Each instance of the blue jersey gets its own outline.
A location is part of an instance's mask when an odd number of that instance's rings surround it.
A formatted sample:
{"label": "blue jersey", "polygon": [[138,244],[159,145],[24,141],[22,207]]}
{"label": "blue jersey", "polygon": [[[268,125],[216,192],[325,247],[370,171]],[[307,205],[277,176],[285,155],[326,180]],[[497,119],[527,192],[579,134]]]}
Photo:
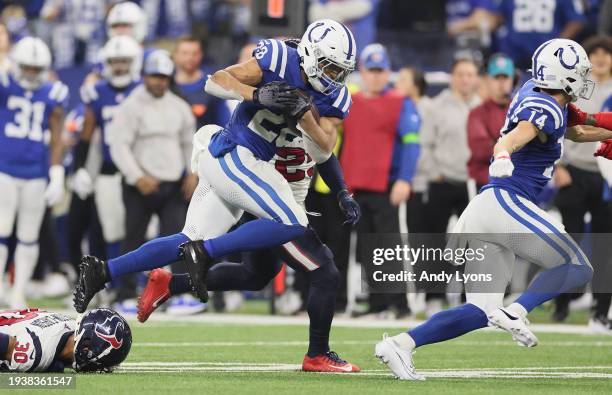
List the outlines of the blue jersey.
{"label": "blue jersey", "polygon": [[0,171],[17,178],[30,179],[47,177],[49,165],[49,158],[48,145],[50,140],[49,119],[54,109],[59,106],[64,107],[68,100],[68,88],[61,82],[46,82],[33,91],[25,90],[10,76],[5,74],[0,76]]}
{"label": "blue jersey", "polygon": [[475,10],[479,8],[491,11],[495,10],[492,1],[493,0],[447,0],[446,5],[446,9],[447,23],[451,23],[469,17]]}
{"label": "blue jersey", "polygon": [[114,113],[119,105],[131,92],[135,87],[139,85],[139,82],[132,82],[124,88],[119,89],[111,86],[109,82],[105,80],[100,80],[93,84],[85,85],[81,88],[81,98],[82,102],[91,108],[95,117],[96,125],[100,127],[103,147],[103,163],[108,164],[114,164],[110,155],[110,149],[107,143],[106,134],[106,128],[112,119]]}
{"label": "blue jersey", "polygon": [[522,66],[528,64],[534,51],[544,42],[559,36],[566,24],[573,21],[586,22],[581,1],[569,0],[496,0],[496,12],[504,17],[505,25],[498,37],[499,43],[499,51],[507,54],[517,63]]}
{"label": "blue jersey", "polygon": [[611,96],[607,98],[602,107],[602,112],[608,112],[612,111],[612,94]]}
{"label": "blue jersey", "polygon": [[[288,46],[282,41],[271,39],[260,41],[254,52],[254,56],[263,72],[263,76],[259,86],[274,81],[284,80],[290,85],[300,89],[310,95],[321,117],[332,117],[343,119],[347,116],[352,102],[348,89],[343,87],[328,95],[318,92],[307,83],[303,81],[299,55],[296,49]],[[267,109],[250,101],[243,101],[236,108],[226,128],[229,139],[236,144],[246,147],[259,159],[268,161],[274,156],[276,148],[275,142],[281,134],[293,133],[287,124],[282,113]]]}
{"label": "blue jersey", "polygon": [[189,104],[196,119],[196,125],[198,129],[204,125],[213,124],[221,126],[225,126],[230,118],[230,111],[226,101],[202,91],[208,77],[203,71],[201,77],[196,81],[191,83],[181,84],[177,83],[176,86],[180,94]]}
{"label": "blue jersey", "polygon": [[482,188],[486,189],[492,187],[500,187],[526,197],[533,201],[550,180],[552,176],[555,163],[562,157],[564,136],[567,125],[567,108],[563,108],[549,95],[536,91],[533,81],[529,80],[523,86],[516,95],[511,103],[507,114],[505,123],[501,130],[502,136],[510,132],[522,121],[527,121],[536,126],[539,130],[538,136],[528,143],[522,148],[511,155],[514,170],[512,176],[505,178],[499,178],[491,177],[488,184]]}

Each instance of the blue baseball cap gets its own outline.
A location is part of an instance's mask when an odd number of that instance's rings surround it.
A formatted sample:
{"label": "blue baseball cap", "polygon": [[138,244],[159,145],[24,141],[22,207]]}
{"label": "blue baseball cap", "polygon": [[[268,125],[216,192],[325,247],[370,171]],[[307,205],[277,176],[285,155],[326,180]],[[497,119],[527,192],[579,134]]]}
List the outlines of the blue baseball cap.
{"label": "blue baseball cap", "polygon": [[369,69],[378,69],[389,70],[391,67],[390,60],[386,48],[381,44],[375,43],[366,46],[361,53],[360,58],[360,63],[364,68]]}
{"label": "blue baseball cap", "polygon": [[155,50],[148,55],[145,60],[143,70],[143,75],[163,75],[169,77],[173,76],[174,68],[174,64],[167,51],[161,50]]}
{"label": "blue baseball cap", "polygon": [[495,54],[490,58],[487,69],[490,76],[495,77],[500,75],[504,75],[509,77],[513,77],[515,72],[515,67],[512,59],[507,56],[503,54]]}

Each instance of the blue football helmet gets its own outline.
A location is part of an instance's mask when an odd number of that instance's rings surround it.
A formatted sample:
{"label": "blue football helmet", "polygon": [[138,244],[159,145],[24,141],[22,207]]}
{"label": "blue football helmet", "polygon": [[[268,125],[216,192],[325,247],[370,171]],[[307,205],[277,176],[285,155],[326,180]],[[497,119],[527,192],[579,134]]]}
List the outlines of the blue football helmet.
{"label": "blue football helmet", "polygon": [[124,318],[112,309],[100,308],[86,313],[77,323],[77,330],[75,334],[74,359],[74,369],[78,372],[90,372],[99,371],[110,372],[117,366],[125,360],[131,348],[132,338],[130,327]]}

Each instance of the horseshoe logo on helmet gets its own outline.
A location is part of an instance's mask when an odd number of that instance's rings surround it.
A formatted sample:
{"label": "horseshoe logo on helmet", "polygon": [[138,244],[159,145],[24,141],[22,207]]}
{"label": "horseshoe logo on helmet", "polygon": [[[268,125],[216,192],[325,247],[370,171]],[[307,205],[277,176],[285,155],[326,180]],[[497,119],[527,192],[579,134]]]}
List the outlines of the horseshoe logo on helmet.
{"label": "horseshoe logo on helmet", "polygon": [[573,70],[579,62],[580,58],[578,53],[574,47],[570,45],[569,47],[574,54],[575,56],[575,60],[573,64],[569,64],[565,62],[563,57],[564,49],[563,47],[560,48],[554,53],[558,58],[560,62],[563,67],[569,70]]}
{"label": "horseshoe logo on helmet", "polygon": [[317,39],[313,39],[312,37],[313,31],[319,27],[324,26],[324,22],[320,22],[320,23],[315,24],[309,32],[308,35],[309,42],[310,41],[314,43],[318,43],[323,40],[326,36],[332,29],[333,28],[328,27],[325,29],[321,36]]}

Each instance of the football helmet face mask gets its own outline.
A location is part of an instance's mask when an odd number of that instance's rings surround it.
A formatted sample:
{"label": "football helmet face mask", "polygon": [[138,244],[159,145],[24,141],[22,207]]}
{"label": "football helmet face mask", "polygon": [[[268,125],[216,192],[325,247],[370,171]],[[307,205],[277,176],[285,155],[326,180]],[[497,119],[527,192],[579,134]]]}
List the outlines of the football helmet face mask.
{"label": "football helmet face mask", "polygon": [[329,95],[344,85],[348,76],[355,69],[356,59],[356,44],[353,35],[347,27],[336,21],[326,19],[317,21],[308,26],[297,47],[298,53],[301,59],[301,65],[312,87],[322,93]]}
{"label": "football helmet face mask", "polygon": [[590,99],[594,90],[595,84],[590,78],[592,66],[585,51],[582,46],[574,41],[566,39],[552,39],[542,44],[534,53],[532,60],[532,78],[536,86],[540,88],[551,89],[558,89],[564,91],[574,102],[579,98]]}
{"label": "football helmet face mask", "polygon": [[98,371],[109,372],[123,362],[129,353],[132,342],[131,330],[126,320],[113,310],[101,308],[93,310],[82,316],[77,322],[77,329],[75,334],[74,357],[73,369],[78,372],[94,372]]}
{"label": "football helmet face mask", "polygon": [[142,50],[139,44],[132,38],[128,36],[115,36],[108,41],[103,48],[101,54],[103,65],[102,75],[113,87],[122,88],[126,86],[131,82],[139,78],[142,65]]}
{"label": "football helmet face mask", "polygon": [[107,17],[106,22],[107,30],[109,37],[113,37],[121,35],[129,35],[135,39],[138,43],[142,43],[146,37],[147,31],[147,23],[145,14],[139,6],[132,2],[121,2],[112,7]]}
{"label": "football helmet face mask", "polygon": [[48,73],[51,66],[51,54],[48,47],[40,38],[30,37],[25,37],[16,43],[11,52],[11,73],[19,85],[26,90],[32,90],[36,89],[48,79]]}

